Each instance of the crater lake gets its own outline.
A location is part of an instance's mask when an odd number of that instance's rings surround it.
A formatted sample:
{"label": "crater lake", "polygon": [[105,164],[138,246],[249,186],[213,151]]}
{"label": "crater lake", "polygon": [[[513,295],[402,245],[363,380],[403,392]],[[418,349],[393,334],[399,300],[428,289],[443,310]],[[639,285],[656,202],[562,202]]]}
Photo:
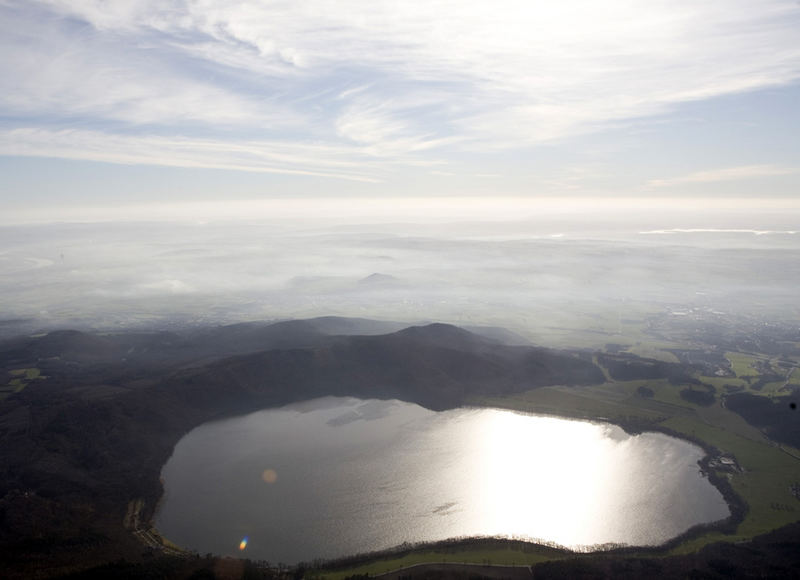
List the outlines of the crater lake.
{"label": "crater lake", "polygon": [[693,525],[721,520],[730,514],[721,493],[701,474],[698,462],[705,452],[691,443],[659,433],[628,434],[615,425],[525,414],[489,408],[463,408],[438,413],[404,401],[327,397],[200,425],[181,439],[162,471],[165,493],[154,521],[158,530],[172,542],[196,552],[245,557],[289,564],[385,549],[402,544],[471,536],[501,536],[543,541],[581,550],[605,544],[658,545],[680,534]]}

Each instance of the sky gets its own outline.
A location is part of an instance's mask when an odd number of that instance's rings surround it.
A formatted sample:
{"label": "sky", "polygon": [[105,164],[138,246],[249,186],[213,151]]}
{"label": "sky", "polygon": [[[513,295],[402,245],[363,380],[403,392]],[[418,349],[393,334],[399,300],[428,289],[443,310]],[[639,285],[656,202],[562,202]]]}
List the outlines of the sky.
{"label": "sky", "polygon": [[93,215],[120,208],[275,199],[424,199],[437,198],[602,200],[613,198],[695,200],[734,199],[756,205],[767,199],[797,206],[800,186],[800,3],[794,0],[510,1],[356,1],[0,0],[0,216],[0,224],[41,217],[71,219],[85,208],[95,208]]}

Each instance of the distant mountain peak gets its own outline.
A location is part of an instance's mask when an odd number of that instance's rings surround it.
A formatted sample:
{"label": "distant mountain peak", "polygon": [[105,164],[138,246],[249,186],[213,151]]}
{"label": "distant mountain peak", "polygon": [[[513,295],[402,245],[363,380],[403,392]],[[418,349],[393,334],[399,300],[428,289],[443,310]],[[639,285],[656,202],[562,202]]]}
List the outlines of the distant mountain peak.
{"label": "distant mountain peak", "polygon": [[359,280],[359,284],[369,285],[374,284],[383,284],[395,282],[400,280],[394,276],[386,274],[376,272],[369,275]]}

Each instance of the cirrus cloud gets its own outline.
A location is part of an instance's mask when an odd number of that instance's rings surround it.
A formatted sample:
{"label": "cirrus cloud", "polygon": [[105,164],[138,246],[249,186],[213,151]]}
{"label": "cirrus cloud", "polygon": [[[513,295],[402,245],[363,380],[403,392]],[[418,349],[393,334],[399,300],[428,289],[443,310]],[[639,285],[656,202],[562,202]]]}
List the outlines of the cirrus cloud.
{"label": "cirrus cloud", "polygon": [[716,169],[693,172],[685,175],[667,179],[650,180],[647,185],[654,188],[670,187],[688,184],[700,184],[741,180],[762,177],[782,176],[800,173],[800,169],[763,164],[761,165],[751,165]]}
{"label": "cirrus cloud", "polygon": [[[674,109],[682,103],[791,83],[800,77],[799,10],[795,1],[712,0],[701,2],[682,0],[535,3],[513,0],[483,3],[430,0],[420,2],[317,0],[299,3],[278,1],[167,0],[155,1],[46,0],[21,2],[0,1],[0,100],[7,130],[22,128],[53,132],[59,144],[74,135],[72,146],[48,147],[49,155],[124,161],[133,142],[148,142],[154,149],[148,163],[187,165],[185,151],[193,149],[192,165],[296,172],[298,163],[275,154],[278,144],[305,158],[301,170],[329,175],[333,157],[318,154],[321,146],[336,149],[336,161],[357,164],[369,157],[368,173],[383,164],[434,162],[454,153],[521,148],[588,133]],[[209,141],[228,151],[233,142],[248,150],[255,143],[272,142],[269,164],[214,161],[195,152],[208,149]],[[79,124],[117,152],[87,145],[86,133],[65,131]]]}

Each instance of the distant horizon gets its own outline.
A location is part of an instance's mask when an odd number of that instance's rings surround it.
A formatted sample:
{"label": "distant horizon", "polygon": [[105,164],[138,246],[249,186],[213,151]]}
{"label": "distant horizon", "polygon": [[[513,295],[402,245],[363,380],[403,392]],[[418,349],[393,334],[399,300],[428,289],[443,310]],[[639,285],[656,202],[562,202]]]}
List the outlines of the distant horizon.
{"label": "distant horizon", "polygon": [[338,222],[357,223],[373,220],[401,223],[405,220],[420,223],[473,221],[524,221],[528,219],[541,219],[545,215],[557,216],[622,212],[643,215],[653,212],[707,212],[710,217],[722,213],[753,212],[757,215],[777,212],[776,216],[787,217],[783,212],[800,212],[800,198],[774,197],[770,198],[701,196],[644,198],[632,196],[597,197],[479,196],[376,197],[358,196],[319,196],[315,197],[277,197],[254,199],[229,199],[217,201],[171,201],[106,205],[84,205],[8,208],[5,213],[6,221],[0,225],[27,225],[57,223],[196,221],[220,222],[287,219],[302,222]]}

